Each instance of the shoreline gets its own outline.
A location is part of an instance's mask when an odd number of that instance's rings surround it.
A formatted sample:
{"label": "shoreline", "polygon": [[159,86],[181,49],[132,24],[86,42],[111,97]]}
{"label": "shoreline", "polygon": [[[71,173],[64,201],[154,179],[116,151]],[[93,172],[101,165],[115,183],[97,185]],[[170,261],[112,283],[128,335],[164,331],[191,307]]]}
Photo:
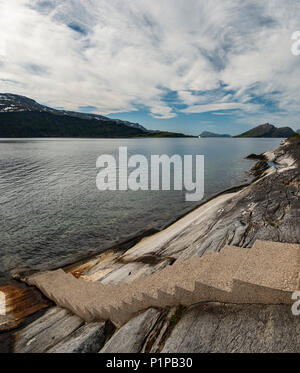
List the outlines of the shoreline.
{"label": "shoreline", "polygon": [[[140,278],[146,277],[171,265],[177,260],[183,260],[212,251],[218,252],[226,245],[248,248],[252,246],[255,241],[263,239],[278,242],[298,243],[299,239],[299,230],[295,221],[296,195],[294,191],[299,184],[296,179],[298,175],[299,159],[298,148],[283,145],[268,154],[268,161],[278,164],[278,169],[270,165],[259,177],[254,179],[249,183],[226,189],[207,199],[175,219],[169,221],[159,230],[147,230],[98,254],[91,255],[87,258],[72,262],[69,266],[58,267],[76,277],[89,282],[100,282],[105,285],[110,283],[114,285],[128,283]],[[34,313],[20,315],[20,319],[13,324],[4,323],[6,330],[5,335],[19,335],[19,330],[36,320],[46,329],[47,323],[47,317],[41,318],[41,315],[50,312],[60,312],[53,302],[47,305],[38,305],[39,310]],[[15,274],[16,284],[29,292],[35,291],[39,293],[35,287],[25,286],[24,281],[30,282],[31,273],[25,271]],[[18,309],[18,299],[14,299],[15,303],[8,317],[14,316],[14,308]],[[269,206],[270,210],[266,216],[265,203]],[[154,311],[157,313],[162,312],[162,318],[165,311]],[[279,190],[287,193],[282,193],[278,196]],[[134,326],[129,330],[134,333]],[[167,326],[169,321],[165,320]]]}
{"label": "shoreline", "polygon": [[[167,221],[158,228],[152,227],[143,231],[130,235],[124,240],[120,242],[116,242],[106,248],[94,252],[90,252],[85,255],[84,254],[77,259],[71,258],[67,259],[64,263],[60,263],[41,268],[17,267],[8,272],[9,277],[9,281],[0,285],[0,289],[4,286],[10,285],[18,287],[20,286],[24,286],[22,279],[34,273],[42,271],[62,269],[69,272],[75,271],[79,268],[85,268],[86,270],[87,263],[94,261],[101,256],[105,256],[110,253],[117,254],[120,258],[128,251],[133,248],[145,239],[148,239],[164,232],[174,225],[180,225],[180,222],[191,215],[197,210],[201,209],[215,200],[222,196],[228,195],[232,195],[237,192],[241,191],[257,182],[257,178],[252,175],[251,177],[251,181],[225,189],[202,201],[187,211],[186,211],[172,219],[172,218]],[[269,158],[274,158],[274,154],[273,151],[269,151],[262,154],[273,155]],[[268,173],[272,172],[272,168],[276,172],[277,170],[269,164]],[[258,163],[251,160],[254,164]],[[285,167],[281,165],[283,169]]]}
{"label": "shoreline", "polygon": [[[42,315],[50,308],[53,303],[46,298],[34,287],[28,285],[24,282],[27,277],[33,274],[41,271],[36,269],[24,268],[16,269],[10,271],[10,280],[7,284],[0,285],[0,290],[6,294],[7,300],[7,319],[0,323],[0,334],[10,334],[21,328],[29,322],[32,322]],[[68,264],[61,266],[54,266],[44,271],[62,269],[67,273],[71,273],[76,277],[82,277],[82,273],[90,269],[101,260],[112,257],[112,263],[116,259],[125,266],[129,263],[124,259],[124,255],[141,243],[167,231],[174,226],[181,225],[183,220],[187,219],[191,216],[198,210],[208,205],[215,200],[223,196],[228,198],[252,184],[250,183],[244,184],[226,189],[209,198],[178,217],[169,221],[159,229],[149,229],[112,246],[98,253],[94,253],[78,260],[72,261]],[[145,255],[140,261],[145,264],[158,265],[165,260],[149,255]],[[33,308],[28,306],[28,299],[33,304]],[[168,258],[167,262],[173,261],[173,258]],[[134,264],[135,259],[131,260]]]}
{"label": "shoreline", "polygon": [[171,226],[195,211],[196,210],[217,198],[223,195],[237,192],[245,188],[255,182],[255,178],[250,182],[231,187],[220,192],[219,192],[203,201],[177,217],[169,220],[159,228],[150,228],[140,232],[130,235],[124,240],[120,242],[117,242],[106,248],[83,256],[75,260],[71,258],[63,264],[48,266],[42,269],[28,268],[26,267],[22,268],[18,267],[9,271],[10,282],[1,284],[0,287],[8,285],[16,284],[15,281],[18,283],[21,278],[25,275],[41,271],[54,270],[61,268],[64,270],[68,270],[71,268],[80,267],[88,261],[92,260],[103,254],[110,252],[124,253],[142,240],[162,232]]}
{"label": "shoreline", "polygon": [[[292,163],[297,164],[297,160],[290,156],[290,154],[280,155],[277,158],[274,150],[261,153],[267,158],[268,168],[265,170],[257,177],[252,174],[252,178],[250,182],[238,185],[224,190],[208,198],[182,214],[173,219],[171,219],[164,225],[161,228],[143,232],[129,240],[114,245],[101,253],[86,257],[67,266],[60,267],[64,269],[73,269],[81,266],[89,260],[93,260],[98,256],[107,252],[111,252],[118,251],[120,254],[120,248],[126,246],[122,255],[120,256],[124,258],[124,254],[128,252],[145,240],[150,240],[157,235],[161,234],[174,225],[182,221],[197,210],[199,210],[208,204],[222,196],[230,195],[239,192],[252,185],[254,185],[261,179],[273,173],[281,172],[293,168]],[[286,145],[288,141],[284,141],[278,146],[280,147]],[[260,162],[254,162],[254,166]],[[251,170],[249,170],[250,174]]]}
{"label": "shoreline", "polygon": [[[82,251],[83,241],[82,245],[74,245],[73,251],[72,241],[68,248],[70,255],[67,250],[65,256],[63,252],[60,256],[55,256],[55,247],[52,246],[54,254],[48,258],[37,255],[37,260],[29,260],[27,264],[21,261],[16,262],[14,267],[10,266],[6,266],[6,271],[3,271],[3,276],[0,282],[1,286],[11,282],[10,272],[14,272],[21,269],[36,270],[49,270],[72,265],[78,262],[82,262],[102,253],[111,250],[118,250],[123,251],[127,249],[130,245],[134,245],[136,241],[167,228],[169,226],[179,220],[199,207],[222,194],[229,192],[238,188],[246,187],[253,182],[253,178],[245,177],[243,170],[239,179],[234,182],[231,177],[231,183],[226,183],[229,187],[217,192],[217,188],[213,187],[215,193],[198,202],[194,203],[190,206],[183,206],[185,209],[177,209],[173,213],[167,214],[161,219],[152,219],[146,224],[142,224],[135,230],[129,229],[134,232],[128,232],[125,224],[125,229],[123,229],[120,239],[115,240],[108,232],[107,237],[107,241],[103,242],[100,236],[96,247],[92,241]],[[244,167],[249,171],[252,165]],[[32,246],[29,239],[28,245],[29,249]],[[10,246],[10,251],[16,250]],[[78,232],[80,236],[80,226]],[[251,160],[251,163],[256,163]]]}
{"label": "shoreline", "polygon": [[[41,270],[26,268],[17,268],[9,271],[10,281],[0,286],[0,289],[5,293],[8,301],[7,307],[8,313],[8,319],[1,325],[0,321],[0,333],[9,334],[14,332],[28,323],[32,322],[46,312],[51,306],[51,302],[40,294],[38,290],[24,283],[24,279],[29,276]],[[176,224],[181,224],[180,222],[192,214],[197,210],[202,208],[213,201],[223,196],[230,195],[242,190],[255,181],[253,179],[250,183],[244,184],[226,189],[209,198],[193,208],[174,219],[171,219],[167,222],[159,229],[151,228],[131,237],[124,241],[115,244],[100,252],[91,254],[77,260],[70,260],[70,262],[62,266],[61,265],[50,267],[44,270],[56,270],[60,268],[69,273],[71,273],[76,277],[81,277],[83,272],[87,270],[95,264],[99,258],[104,258],[115,255],[122,260],[123,255],[140,243],[146,239],[150,239],[158,234],[164,233],[169,228]],[[32,308],[27,306],[27,298],[35,305]],[[148,260],[153,262],[153,258],[144,258],[146,264]],[[156,263],[160,263],[159,258]]]}

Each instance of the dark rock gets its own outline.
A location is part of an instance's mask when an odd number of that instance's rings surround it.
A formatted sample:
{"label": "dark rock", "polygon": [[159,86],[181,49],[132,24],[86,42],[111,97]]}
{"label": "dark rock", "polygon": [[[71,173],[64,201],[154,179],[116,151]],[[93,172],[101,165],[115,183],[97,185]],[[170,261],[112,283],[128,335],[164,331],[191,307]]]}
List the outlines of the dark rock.
{"label": "dark rock", "polygon": [[25,282],[27,277],[39,272],[39,270],[33,269],[29,267],[19,267],[12,269],[10,272],[11,277],[16,280]]}
{"label": "dark rock", "polygon": [[245,159],[263,160],[266,160],[266,158],[263,154],[259,154],[251,153],[251,154],[245,157]]}
{"label": "dark rock", "polygon": [[0,354],[7,353],[11,353],[13,350],[14,339],[12,334],[10,333],[2,333],[4,334],[0,334]]}
{"label": "dark rock", "polygon": [[250,173],[251,174],[257,178],[261,177],[268,168],[270,167],[266,161],[259,161],[251,168]]}

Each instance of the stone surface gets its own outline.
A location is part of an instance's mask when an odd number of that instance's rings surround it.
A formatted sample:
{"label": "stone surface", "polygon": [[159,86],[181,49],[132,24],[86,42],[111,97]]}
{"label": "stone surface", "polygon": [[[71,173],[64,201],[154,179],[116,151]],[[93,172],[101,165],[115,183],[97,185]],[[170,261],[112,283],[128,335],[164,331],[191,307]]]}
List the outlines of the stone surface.
{"label": "stone surface", "polygon": [[124,264],[119,268],[111,272],[101,280],[101,283],[106,284],[115,283],[113,284],[124,283],[129,283],[135,280],[149,275],[157,271],[162,269],[169,264],[169,260],[165,260],[160,263],[156,265],[150,265],[146,263],[139,262],[135,262],[126,264]]}
{"label": "stone surface", "polygon": [[[211,227],[215,224],[219,214],[218,211],[228,204],[230,204],[230,202],[234,196],[241,192],[236,193],[230,193],[217,197],[201,206],[164,230],[152,236],[145,238],[125,253],[122,258],[127,261],[132,261],[143,255],[155,252],[157,256],[164,257],[172,257],[177,258],[181,257],[186,258],[190,257],[190,249],[194,246],[200,235],[205,235],[209,232]],[[214,248],[215,250],[219,250],[224,246],[223,242],[217,242]],[[203,254],[205,250],[202,250],[199,255]]]}
{"label": "stone surface", "polygon": [[158,319],[160,315],[159,311],[155,309],[149,309],[131,320],[118,330],[112,337],[105,345],[101,350],[100,353],[137,353],[141,351],[144,342],[147,336],[155,324]]}
{"label": "stone surface", "polygon": [[99,351],[103,346],[105,342],[106,338],[106,328],[105,321],[101,323],[93,323],[87,324],[81,327],[68,337],[47,351],[49,353],[95,353]]}
{"label": "stone surface", "polygon": [[250,249],[246,259],[240,266],[234,277],[234,283],[233,292],[236,292],[238,298],[247,303],[257,303],[276,304],[292,302],[291,294],[298,288],[300,261],[300,245],[274,242],[260,241],[256,241],[253,247]]}
{"label": "stone surface", "polygon": [[254,305],[235,305],[211,304],[195,306],[187,311],[175,327],[161,352],[170,353],[231,353],[236,352],[243,353],[267,353],[300,352],[300,317],[292,315],[290,307],[281,305],[272,306]]}
{"label": "stone surface", "polygon": [[258,154],[252,153],[245,157],[245,159],[263,160],[265,160],[265,156],[262,154]]}
{"label": "stone surface", "polygon": [[263,176],[265,171],[269,168],[269,166],[267,162],[262,160],[258,162],[251,168],[250,173],[251,174],[255,177],[257,178]]}
{"label": "stone surface", "polygon": [[84,324],[83,320],[76,316],[70,314],[67,310],[58,308],[55,307],[46,312],[43,316],[31,324],[24,328],[14,334],[15,339],[14,352],[19,353],[41,353],[45,352],[52,347],[68,336]]}

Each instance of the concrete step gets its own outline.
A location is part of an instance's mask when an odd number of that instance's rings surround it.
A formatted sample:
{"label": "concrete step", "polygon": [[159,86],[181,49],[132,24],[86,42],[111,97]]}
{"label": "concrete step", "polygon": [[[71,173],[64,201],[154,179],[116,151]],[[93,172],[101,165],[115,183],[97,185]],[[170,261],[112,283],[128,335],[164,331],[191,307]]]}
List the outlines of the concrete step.
{"label": "concrete step", "polygon": [[107,309],[107,310],[109,314],[109,318],[115,325],[120,326],[122,325],[130,319],[131,319],[135,312],[132,309],[128,303],[124,302],[121,300],[117,300],[115,304],[111,303]]}
{"label": "concrete step", "polygon": [[139,298],[138,294],[142,294],[144,304],[142,305],[145,307],[159,307],[174,306],[184,302],[184,304],[189,303],[195,288],[195,280],[198,276],[200,272],[204,271],[207,265],[214,259],[217,254],[215,253],[210,253],[200,257],[194,257],[170,266],[144,279],[136,280],[135,297]]}
{"label": "concrete step", "polygon": [[[164,307],[168,303],[172,302],[174,298],[174,294],[175,290],[174,285],[172,289],[172,280],[170,280],[174,275],[174,270],[173,266],[168,266],[162,270],[155,273],[145,278],[138,279],[129,284],[128,285],[128,289],[121,290],[123,294],[122,299],[126,301],[127,303],[132,304],[134,308],[143,309],[150,307]],[[171,287],[168,286],[171,284]]]}
{"label": "concrete step", "polygon": [[62,270],[52,271],[36,274],[29,279],[28,284],[36,286],[59,306],[67,308],[88,322],[109,319],[118,326],[122,325],[139,312],[151,307],[161,308],[180,305],[189,305],[201,302],[264,303],[270,304],[291,303],[291,293],[299,287],[300,245],[285,244],[261,241],[256,241],[252,249],[248,249],[231,246],[226,246],[218,253],[212,252],[199,257],[194,257],[184,261],[179,260],[172,265],[145,278],[139,279],[127,284],[105,285],[97,282],[93,283],[78,279]]}
{"label": "concrete step", "polygon": [[249,253],[249,249],[226,245],[219,253],[214,260],[202,274],[201,278],[196,282],[202,282],[200,283],[207,286],[210,288],[209,301],[228,302],[232,302],[232,294],[233,280],[236,273],[240,267],[246,259]]}
{"label": "concrete step", "polygon": [[256,241],[250,250],[248,256],[235,275],[233,285],[233,295],[238,303],[288,304],[292,303],[291,296],[292,292],[298,289],[299,281],[300,245],[292,244],[268,242],[269,241]]}
{"label": "concrete step", "polygon": [[195,288],[191,295],[190,299],[187,299],[185,305],[208,301],[226,302],[231,300],[231,290],[233,282],[233,277],[240,265],[245,259],[247,255],[247,249],[235,247],[226,246],[218,253],[212,253],[211,258],[207,262],[205,268],[194,275]]}
{"label": "concrete step", "polygon": [[207,296],[207,289],[203,287],[197,287],[197,283],[203,274],[216,259],[219,254],[214,252],[209,252],[201,257],[193,258],[190,263],[183,267],[176,277],[175,284],[177,290],[175,296],[177,300],[177,304],[189,305],[200,302],[206,300]]}

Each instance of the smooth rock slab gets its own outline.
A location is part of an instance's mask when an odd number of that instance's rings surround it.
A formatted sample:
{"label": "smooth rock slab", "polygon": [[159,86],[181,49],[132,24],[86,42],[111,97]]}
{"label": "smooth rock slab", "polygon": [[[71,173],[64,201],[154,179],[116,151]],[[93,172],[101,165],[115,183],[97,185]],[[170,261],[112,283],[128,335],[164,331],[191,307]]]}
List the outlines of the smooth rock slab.
{"label": "smooth rock slab", "polygon": [[105,342],[106,336],[106,331],[105,322],[98,323],[92,323],[84,325],[67,338],[63,340],[55,346],[48,351],[48,353],[97,353],[103,346]]}
{"label": "smooth rock slab", "polygon": [[67,310],[59,308],[52,308],[40,318],[26,327],[15,333],[15,339],[14,352],[19,353],[43,353],[67,337],[84,324],[83,320],[77,316],[71,315]]}
{"label": "smooth rock slab", "polygon": [[137,353],[141,351],[144,342],[147,336],[150,332],[154,326],[160,316],[160,312],[155,309],[151,308],[143,313],[132,319],[119,329],[105,345],[101,350],[100,353]]}
{"label": "smooth rock slab", "polygon": [[175,327],[161,352],[166,353],[231,353],[235,352],[244,353],[300,353],[300,317],[293,316],[289,306],[281,305],[228,305],[216,304],[202,305],[194,306],[187,311]]}

